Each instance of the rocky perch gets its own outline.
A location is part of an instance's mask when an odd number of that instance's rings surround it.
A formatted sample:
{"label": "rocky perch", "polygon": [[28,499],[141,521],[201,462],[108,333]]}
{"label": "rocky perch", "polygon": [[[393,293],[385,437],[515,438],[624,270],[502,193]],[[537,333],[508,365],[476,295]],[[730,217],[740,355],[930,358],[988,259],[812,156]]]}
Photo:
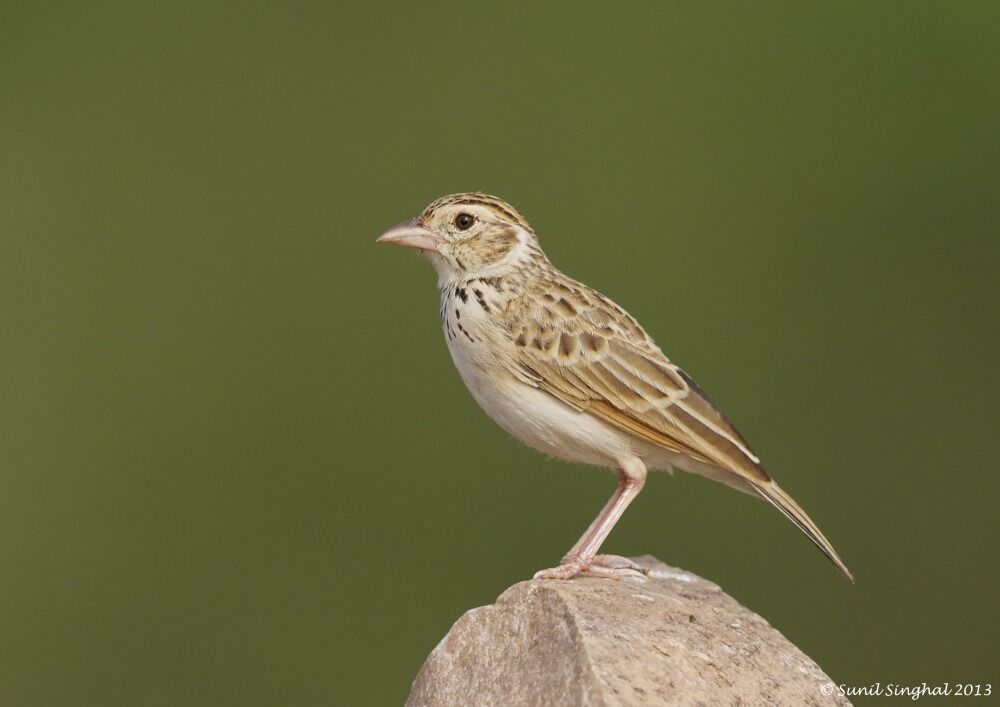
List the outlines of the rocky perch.
{"label": "rocky perch", "polygon": [[580,577],[569,581],[537,580],[518,583],[503,593],[495,604],[466,611],[431,653],[416,678],[406,705],[410,707],[574,706],[747,705],[850,705],[844,697],[823,694],[833,683],[814,662],[759,616],[742,606],[714,584],[692,574],[670,567],[650,556],[633,558],[649,575],[619,580]]}

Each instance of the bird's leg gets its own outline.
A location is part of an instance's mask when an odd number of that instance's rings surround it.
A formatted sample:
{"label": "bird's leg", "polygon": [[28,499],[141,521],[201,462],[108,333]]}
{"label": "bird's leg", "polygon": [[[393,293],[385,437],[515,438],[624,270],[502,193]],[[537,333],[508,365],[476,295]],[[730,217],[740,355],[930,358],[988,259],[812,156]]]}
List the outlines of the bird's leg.
{"label": "bird's leg", "polygon": [[598,556],[597,552],[628,506],[644,487],[646,470],[640,459],[635,459],[622,465],[617,488],[611,498],[578,541],[564,557],[558,567],[543,570],[535,574],[535,579],[568,579],[581,573],[618,578],[622,574],[621,569],[634,570],[633,563],[623,558],[608,555]]}
{"label": "bird's leg", "polygon": [[632,482],[630,489],[630,480],[624,474],[620,474],[617,487],[611,498],[578,541],[563,558],[563,562],[595,555],[597,551],[623,513],[626,507],[639,491]]}

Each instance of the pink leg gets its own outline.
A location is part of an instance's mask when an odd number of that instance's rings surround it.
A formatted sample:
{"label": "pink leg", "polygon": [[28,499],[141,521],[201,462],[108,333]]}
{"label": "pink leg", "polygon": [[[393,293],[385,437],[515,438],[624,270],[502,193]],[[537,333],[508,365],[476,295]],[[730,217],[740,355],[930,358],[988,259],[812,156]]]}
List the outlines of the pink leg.
{"label": "pink leg", "polygon": [[[618,577],[620,572],[606,566],[609,562],[594,563],[597,552],[629,505],[642,489],[645,482],[646,470],[640,459],[634,458],[622,464],[622,469],[619,473],[619,482],[614,494],[578,541],[562,559],[560,566],[535,573],[535,579],[567,579],[584,572],[603,576]],[[618,558],[609,557],[605,560],[618,560]]]}

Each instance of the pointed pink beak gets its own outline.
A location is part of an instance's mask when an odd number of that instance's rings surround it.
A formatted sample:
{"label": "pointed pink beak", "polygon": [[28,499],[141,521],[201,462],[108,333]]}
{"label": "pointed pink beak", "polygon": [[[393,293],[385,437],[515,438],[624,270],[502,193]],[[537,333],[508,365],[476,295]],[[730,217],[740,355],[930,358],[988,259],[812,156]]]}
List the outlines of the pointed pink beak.
{"label": "pointed pink beak", "polygon": [[380,243],[389,243],[412,248],[437,252],[445,240],[423,227],[422,223],[418,217],[405,222],[397,225],[384,232],[376,241]]}

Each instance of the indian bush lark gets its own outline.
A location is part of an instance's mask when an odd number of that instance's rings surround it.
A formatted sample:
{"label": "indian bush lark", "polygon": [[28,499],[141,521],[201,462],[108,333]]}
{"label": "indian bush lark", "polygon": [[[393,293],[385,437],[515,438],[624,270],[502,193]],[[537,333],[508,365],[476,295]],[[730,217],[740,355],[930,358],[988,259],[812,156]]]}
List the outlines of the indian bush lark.
{"label": "indian bush lark", "polygon": [[597,553],[630,502],[642,490],[649,468],[670,470],[674,467],[699,474],[769,501],[809,537],[846,577],[854,579],[836,551],[802,508],[772,480],[747,442],[687,374],[669,360],[634,318],[610,299],[557,270],[542,251],[534,231],[517,210],[499,198],[479,193],[447,195],[433,202],[418,217],[389,229],[378,240],[424,251],[437,271],[441,297],[440,316],[449,351],[464,383],[483,410],[506,431],[529,446],[560,459],[616,469],[618,489],[583,535],[556,567],[538,572],[536,578],[567,579],[581,573],[617,577],[636,568],[623,558]]}

